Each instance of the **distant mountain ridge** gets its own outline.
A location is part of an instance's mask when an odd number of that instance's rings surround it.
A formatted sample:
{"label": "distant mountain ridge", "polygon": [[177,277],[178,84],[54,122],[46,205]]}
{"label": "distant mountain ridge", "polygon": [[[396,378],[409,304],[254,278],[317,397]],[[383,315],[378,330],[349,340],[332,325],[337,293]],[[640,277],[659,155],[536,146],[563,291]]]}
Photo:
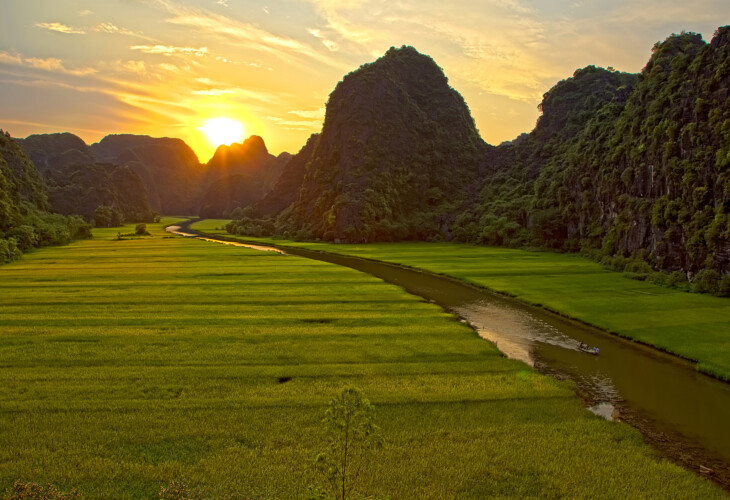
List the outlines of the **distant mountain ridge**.
{"label": "distant mountain ridge", "polygon": [[89,146],[80,138],[70,133],[35,134],[16,141],[34,161],[46,178],[53,209],[61,213],[82,215],[88,220],[93,219],[95,204],[107,205],[119,211],[127,221],[149,220],[153,211],[166,214],[193,215],[201,213],[209,217],[223,217],[237,207],[251,204],[259,200],[273,187],[290,155],[284,152],[277,157],[269,154],[263,139],[254,135],[242,142],[219,147],[207,165],[201,165],[193,150],[181,139],[127,134],[112,134]]}

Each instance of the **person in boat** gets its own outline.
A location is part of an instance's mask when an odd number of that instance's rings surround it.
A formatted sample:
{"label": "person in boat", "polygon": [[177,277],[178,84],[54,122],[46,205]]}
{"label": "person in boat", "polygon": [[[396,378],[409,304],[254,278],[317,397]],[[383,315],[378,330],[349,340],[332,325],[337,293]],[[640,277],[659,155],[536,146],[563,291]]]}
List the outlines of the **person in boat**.
{"label": "person in boat", "polygon": [[593,351],[597,354],[599,353],[599,348],[597,347],[593,347]]}

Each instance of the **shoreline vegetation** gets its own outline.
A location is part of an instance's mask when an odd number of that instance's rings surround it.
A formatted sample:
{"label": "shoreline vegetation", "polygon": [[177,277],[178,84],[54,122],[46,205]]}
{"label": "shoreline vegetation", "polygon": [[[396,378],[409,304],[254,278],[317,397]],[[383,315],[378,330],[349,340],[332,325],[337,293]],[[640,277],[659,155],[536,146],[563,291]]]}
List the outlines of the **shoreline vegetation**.
{"label": "shoreline vegetation", "polygon": [[520,498],[542,496],[585,498],[726,498],[726,493],[713,483],[658,456],[636,430],[623,423],[606,421],[585,410],[571,383],[557,381],[506,357],[440,308],[361,272],[325,263],[167,235],[162,228],[175,220],[165,218],[161,224],[147,224],[151,237],[117,240],[118,229],[97,229],[93,239],[31,252],[24,259],[1,267],[0,346],[4,361],[0,375],[0,492],[18,481],[56,485],[61,492],[76,489],[86,497],[150,498],[180,481],[207,497],[304,498],[317,477],[312,465],[325,440],[321,422],[328,402],[345,387],[357,386],[374,407],[385,446],[362,469],[357,494],[389,498]]}
{"label": "shoreline vegetation", "polygon": [[514,298],[598,328],[608,333],[641,343],[697,363],[697,370],[707,375],[730,382],[730,345],[726,342],[730,335],[730,300],[708,295],[690,293],[631,278],[579,255],[452,243],[433,243],[413,242],[358,244],[338,244],[319,242],[299,242],[290,240],[232,235],[225,230],[227,219],[207,219],[191,224],[192,229],[206,234],[244,241],[305,248],[333,253],[338,253],[402,265],[452,277]]}

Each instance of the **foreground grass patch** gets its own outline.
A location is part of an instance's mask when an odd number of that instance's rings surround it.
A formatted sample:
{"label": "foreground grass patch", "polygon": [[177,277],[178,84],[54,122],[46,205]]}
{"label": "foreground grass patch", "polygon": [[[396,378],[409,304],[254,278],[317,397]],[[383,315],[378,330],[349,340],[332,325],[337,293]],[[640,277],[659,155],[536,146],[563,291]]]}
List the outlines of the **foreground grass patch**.
{"label": "foreground grass patch", "polygon": [[374,405],[387,444],[364,474],[361,492],[397,498],[573,497],[656,498],[723,497],[723,493],[712,484],[657,457],[627,425],[605,422],[587,412],[569,387],[506,358],[441,309],[367,275],[320,262],[164,235],[160,226],[149,226],[152,237],[118,241],[115,230],[96,230],[94,240],[30,253],[21,261],[0,268],[0,491],[17,480],[55,484],[64,491],[77,487],[89,498],[150,498],[173,480],[184,481],[216,496],[231,494],[254,498],[303,498],[316,480],[311,465],[323,443],[321,420],[328,401],[344,387],[358,386]]}
{"label": "foreground grass patch", "polygon": [[[341,245],[241,237],[247,240],[289,245],[395,263],[451,276],[513,296],[528,303],[541,306],[625,337],[648,344],[698,362],[698,370],[730,381],[730,299],[683,292],[623,277],[621,273],[610,271],[585,258],[575,255],[448,243],[400,243],[357,245]],[[226,220],[205,220],[193,225],[194,230],[231,237],[225,230]]]}

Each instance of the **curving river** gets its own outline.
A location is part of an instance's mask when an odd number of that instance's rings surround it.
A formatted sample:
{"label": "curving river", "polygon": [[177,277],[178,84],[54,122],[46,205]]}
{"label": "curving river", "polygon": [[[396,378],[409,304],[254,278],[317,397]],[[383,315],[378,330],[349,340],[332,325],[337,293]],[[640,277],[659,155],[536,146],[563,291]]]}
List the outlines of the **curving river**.
{"label": "curving river", "polygon": [[[212,237],[203,237],[188,228],[189,222],[179,226],[170,226],[168,231],[185,236],[200,237],[205,240],[306,257],[349,267],[375,276],[437,304],[468,322],[482,337],[494,343],[506,356],[526,362],[541,372],[562,379],[573,380],[590,410],[607,419],[621,419],[639,429],[648,441],[668,457],[690,469],[704,474],[730,490],[730,385],[697,372],[692,363],[543,310],[451,278],[382,262],[291,247],[285,249],[227,241]],[[579,341],[601,349],[597,357],[578,350]]]}

